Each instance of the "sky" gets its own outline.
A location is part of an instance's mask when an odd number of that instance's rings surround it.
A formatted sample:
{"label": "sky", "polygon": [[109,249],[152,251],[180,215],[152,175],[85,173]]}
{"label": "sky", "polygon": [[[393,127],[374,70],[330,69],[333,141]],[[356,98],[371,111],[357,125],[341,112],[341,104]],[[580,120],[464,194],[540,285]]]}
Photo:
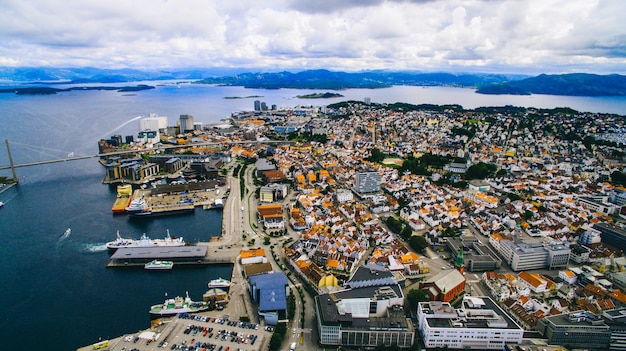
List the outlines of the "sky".
{"label": "sky", "polygon": [[215,67],[240,68],[262,71],[320,69],[348,71],[373,70],[396,70],[535,74],[580,72],[604,74],[613,73],[626,74],[626,1],[620,0],[131,0],[0,0],[0,67],[83,67],[153,69],[211,68]]}

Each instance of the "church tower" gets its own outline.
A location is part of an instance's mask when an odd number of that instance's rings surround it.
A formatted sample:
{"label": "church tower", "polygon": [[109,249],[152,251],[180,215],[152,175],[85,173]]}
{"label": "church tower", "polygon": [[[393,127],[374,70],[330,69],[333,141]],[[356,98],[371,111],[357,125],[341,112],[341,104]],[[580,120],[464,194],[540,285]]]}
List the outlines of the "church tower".
{"label": "church tower", "polygon": [[454,264],[455,267],[459,272],[463,274],[465,269],[464,264],[463,251],[463,247],[461,246],[457,255],[455,259]]}

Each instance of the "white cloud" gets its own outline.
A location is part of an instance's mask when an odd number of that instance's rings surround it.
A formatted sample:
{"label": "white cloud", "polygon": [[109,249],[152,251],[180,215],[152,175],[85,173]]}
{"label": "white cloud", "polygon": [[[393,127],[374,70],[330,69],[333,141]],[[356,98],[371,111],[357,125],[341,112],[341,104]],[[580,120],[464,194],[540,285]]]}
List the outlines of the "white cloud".
{"label": "white cloud", "polygon": [[609,72],[626,73],[626,28],[621,17],[626,11],[626,2],[593,0],[437,0],[352,0],[348,1],[270,0],[211,1],[201,0],[136,0],[131,2],[122,0],[37,0],[29,1],[5,0],[0,15],[0,64],[15,66],[78,66],[150,68],[209,67],[217,66],[277,69],[284,68],[325,68],[349,70],[374,69],[462,70],[495,68],[499,70],[549,72],[578,70],[603,73]]}

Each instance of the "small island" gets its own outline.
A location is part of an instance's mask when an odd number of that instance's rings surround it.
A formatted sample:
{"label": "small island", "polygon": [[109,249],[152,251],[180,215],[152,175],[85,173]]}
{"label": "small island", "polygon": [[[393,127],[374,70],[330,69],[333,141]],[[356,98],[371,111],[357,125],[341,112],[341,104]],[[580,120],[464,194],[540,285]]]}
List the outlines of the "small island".
{"label": "small island", "polygon": [[64,89],[61,89],[49,87],[24,87],[0,89],[0,93],[13,93],[19,95],[50,95],[62,92],[79,91],[84,91],[105,90],[121,92],[133,92],[152,89],[155,87],[147,85],[141,84],[136,86],[111,87],[107,86],[81,87],[72,87]]}
{"label": "small island", "polygon": [[242,99],[257,98],[261,98],[264,96],[255,95],[252,95],[243,97],[235,96],[225,96],[224,99]]}
{"label": "small island", "polygon": [[344,97],[342,94],[326,92],[327,93],[315,93],[303,95],[299,95],[295,96],[298,98],[305,99],[319,99],[324,98],[322,99],[329,98]]}

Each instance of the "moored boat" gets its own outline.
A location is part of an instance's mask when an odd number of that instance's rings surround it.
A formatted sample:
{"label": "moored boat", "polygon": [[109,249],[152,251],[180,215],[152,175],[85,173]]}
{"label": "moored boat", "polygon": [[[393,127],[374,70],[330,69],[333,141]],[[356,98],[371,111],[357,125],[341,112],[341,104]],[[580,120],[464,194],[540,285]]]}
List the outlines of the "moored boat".
{"label": "moored boat", "polygon": [[206,302],[198,302],[192,301],[187,292],[185,299],[179,296],[172,299],[167,299],[161,304],[153,305],[149,312],[151,315],[160,316],[166,316],[175,315],[181,313],[194,313],[201,312],[205,311],[209,309],[209,304]]}
{"label": "moored boat", "polygon": [[125,211],[132,214],[140,212],[145,211],[149,208],[148,207],[146,200],[142,196],[140,197],[132,200],[129,205],[125,209]]}
{"label": "moored boat", "polygon": [[208,288],[229,288],[231,284],[231,282],[230,281],[220,277],[220,278],[212,280],[208,283]]}
{"label": "moored boat", "polygon": [[137,240],[128,238],[122,238],[119,233],[119,231],[117,231],[115,240],[106,243],[106,247],[110,250],[116,250],[120,248],[134,248],[157,247],[172,247],[185,246],[186,244],[182,237],[171,237],[168,229],[167,234],[164,239],[152,239],[148,237],[145,233]]}
{"label": "moored boat", "polygon": [[144,269],[149,270],[171,270],[173,267],[174,263],[171,261],[154,260],[149,262],[144,265]]}

